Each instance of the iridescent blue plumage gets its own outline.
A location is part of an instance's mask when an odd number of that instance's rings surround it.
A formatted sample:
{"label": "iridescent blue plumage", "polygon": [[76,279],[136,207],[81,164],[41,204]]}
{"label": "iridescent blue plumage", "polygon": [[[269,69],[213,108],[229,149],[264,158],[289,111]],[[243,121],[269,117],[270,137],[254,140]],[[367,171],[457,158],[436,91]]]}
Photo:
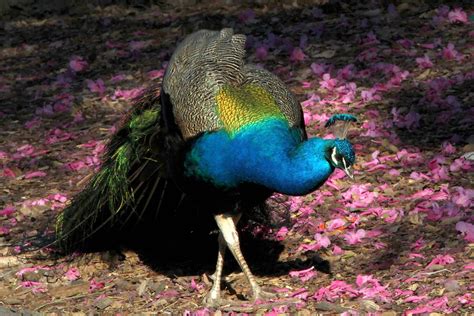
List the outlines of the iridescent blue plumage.
{"label": "iridescent blue plumage", "polygon": [[350,114],[345,114],[336,114],[334,115],[326,122],[325,127],[329,127],[333,125],[338,121],[353,122],[357,122],[357,121],[356,117]]}
{"label": "iridescent blue plumage", "polygon": [[353,148],[349,141],[345,139],[335,139],[334,141],[334,145],[337,149],[341,156],[345,158],[349,165],[353,165],[355,162],[356,156]]}
{"label": "iridescent blue plumage", "polygon": [[314,138],[305,141],[295,133],[285,120],[275,119],[269,119],[264,121],[244,127],[236,134],[231,137],[224,131],[210,132],[200,137],[194,144],[185,161],[185,168],[188,176],[195,177],[219,187],[227,189],[237,188],[241,185],[247,183],[258,184],[271,190],[291,195],[302,195],[312,192],[323,184],[337,166],[330,158],[333,147],[351,166],[355,159],[355,155],[349,142],[345,140]]}

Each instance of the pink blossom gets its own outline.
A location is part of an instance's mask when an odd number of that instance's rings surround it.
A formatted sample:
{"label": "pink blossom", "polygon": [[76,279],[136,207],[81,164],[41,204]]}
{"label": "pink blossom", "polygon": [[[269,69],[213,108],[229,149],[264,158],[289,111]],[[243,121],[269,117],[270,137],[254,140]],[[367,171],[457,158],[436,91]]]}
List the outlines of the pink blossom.
{"label": "pink blossom", "polygon": [[330,239],[327,236],[316,233],[314,237],[315,241],[318,248],[327,248],[331,243]]}
{"label": "pink blossom", "polygon": [[351,80],[354,76],[355,68],[354,64],[349,64],[345,66],[342,69],[338,70],[337,75],[338,78],[344,80]]}
{"label": "pink blossom", "polygon": [[82,112],[78,111],[75,113],[74,114],[73,123],[79,123],[84,121],[84,118]]}
{"label": "pink blossom", "polygon": [[6,177],[15,178],[16,176],[14,172],[9,168],[4,168],[3,171],[3,176]]}
{"label": "pink blossom", "polygon": [[414,43],[413,42],[412,40],[406,39],[401,39],[396,42],[403,47],[403,48],[408,49],[412,47]]}
{"label": "pink blossom", "polygon": [[448,19],[450,23],[460,23],[467,24],[469,23],[466,12],[464,11],[460,8],[456,8],[448,13]]}
{"label": "pink blossom", "polygon": [[324,64],[313,63],[310,65],[311,69],[316,76],[320,76],[326,72],[328,68],[328,66]]}
{"label": "pink blossom", "polygon": [[449,142],[443,142],[442,145],[442,152],[447,155],[454,154],[456,151],[456,147],[454,146]]}
{"label": "pink blossom", "polygon": [[462,158],[455,159],[451,165],[449,166],[449,170],[452,172],[458,172],[462,170],[463,171],[468,171],[472,168],[472,164],[471,161],[461,157]]}
{"label": "pink blossom", "polygon": [[145,90],[142,88],[136,88],[132,89],[126,90],[119,89],[115,90],[113,97],[115,99],[119,99],[130,100],[135,98],[139,96]]}
{"label": "pink blossom", "polygon": [[417,192],[410,196],[411,199],[417,199],[431,197],[434,193],[435,192],[431,189],[427,188]]}
{"label": "pink blossom", "polygon": [[48,199],[56,201],[61,203],[65,203],[68,199],[64,194],[59,193],[55,193],[48,196]]}
{"label": "pink blossom", "polygon": [[78,171],[84,168],[87,168],[87,165],[82,161],[75,161],[77,162],[66,163],[65,166],[68,170],[74,171]]}
{"label": "pink blossom", "polygon": [[359,288],[359,292],[363,298],[375,298],[381,301],[386,302],[390,301],[391,294],[386,290],[387,286],[382,286],[378,280],[371,275],[358,275],[356,279],[356,283]]}
{"label": "pink blossom", "polygon": [[106,90],[104,82],[102,79],[98,79],[95,81],[87,79],[86,82],[88,87],[91,92],[96,93],[100,96],[103,96]]}
{"label": "pink blossom", "polygon": [[303,51],[300,47],[294,47],[292,51],[290,57],[290,61],[295,62],[300,62],[307,58],[307,57]]}
{"label": "pink blossom", "polygon": [[370,185],[366,184],[355,184],[348,190],[341,194],[345,201],[346,206],[353,208],[364,208],[372,204],[376,197],[374,193],[370,191]]}
{"label": "pink blossom", "polygon": [[349,245],[353,245],[362,241],[362,239],[366,237],[366,231],[363,229],[358,229],[357,231],[347,232],[347,233],[343,235],[343,237]]}
{"label": "pink blossom", "polygon": [[139,51],[149,46],[153,43],[151,40],[147,41],[133,41],[133,40],[129,42],[129,47],[131,51]]}
{"label": "pink blossom", "polygon": [[23,276],[25,273],[36,272],[39,270],[47,270],[45,271],[51,270],[51,268],[46,266],[34,266],[32,267],[28,267],[20,269],[16,274],[19,277],[23,277]]}
{"label": "pink blossom", "polygon": [[373,137],[379,137],[385,135],[386,133],[385,131],[381,129],[378,123],[372,120],[371,120],[363,123],[362,128],[367,129],[367,131],[362,134],[362,136]]}
{"label": "pink blossom", "polygon": [[328,231],[333,231],[345,226],[346,222],[346,221],[340,218],[336,218],[338,219],[334,219],[327,222],[326,225]]}
{"label": "pink blossom", "polygon": [[[321,100],[319,96],[315,94],[311,94],[309,99],[306,100],[301,103],[302,106],[305,107],[310,107],[316,105],[314,104],[321,101]],[[306,111],[305,112],[306,114]]]}
{"label": "pink blossom", "polygon": [[58,128],[49,131],[47,137],[45,141],[46,144],[52,144],[69,140],[74,138],[72,134],[68,132],[66,132]]}
{"label": "pink blossom", "polygon": [[6,226],[0,226],[0,236],[8,235],[10,232],[10,228]]}
{"label": "pink blossom", "polygon": [[455,262],[455,260],[452,256],[448,255],[438,255],[426,266],[429,267],[433,265],[446,265]]}
{"label": "pink blossom", "polygon": [[70,61],[69,64],[70,69],[75,72],[81,72],[85,70],[88,66],[88,64],[82,57],[78,56],[73,56]]}
{"label": "pink blossom", "polygon": [[300,299],[301,300],[306,301],[309,295],[309,293],[307,289],[305,288],[300,288],[290,294],[291,296],[291,297]]}
{"label": "pink blossom", "polygon": [[361,97],[364,102],[378,101],[382,100],[380,96],[376,94],[377,90],[372,88],[373,89],[366,90],[362,90],[361,93]]}
{"label": "pink blossom", "polygon": [[0,216],[4,216],[7,217],[14,213],[16,210],[15,206],[9,205],[0,210]]}
{"label": "pink blossom", "polygon": [[[193,312],[186,310],[184,311],[183,316],[208,316],[212,314],[210,309],[208,308],[204,308],[200,309],[191,311]],[[118,314],[117,316],[119,316]]]}
{"label": "pink blossom", "polygon": [[421,237],[417,239],[414,243],[410,245],[410,248],[417,250],[421,249],[426,246],[426,244],[424,240],[423,241],[423,237]]}
{"label": "pink blossom", "polygon": [[314,270],[314,266],[311,266],[310,268],[302,270],[297,271],[293,271],[289,272],[289,275],[294,278],[298,278],[303,282],[305,282],[313,278],[316,274],[316,273]]}
{"label": "pink blossom", "polygon": [[433,67],[433,65],[432,61],[431,61],[429,56],[425,54],[424,57],[420,57],[416,58],[416,63],[417,63],[419,67],[424,68],[429,68]]}
{"label": "pink blossom", "polygon": [[89,292],[91,293],[101,289],[104,288],[105,284],[105,282],[99,281],[94,280],[96,279],[92,279],[89,284]]}
{"label": "pink blossom", "polygon": [[354,101],[356,92],[356,84],[353,82],[351,82],[347,84],[338,88],[337,89],[339,100],[341,102],[344,104],[351,103]]}
{"label": "pink blossom", "polygon": [[333,301],[344,296],[352,297],[356,297],[359,295],[358,291],[353,288],[352,285],[348,284],[345,281],[333,280],[330,285],[326,287],[322,287],[314,294],[313,298],[318,301],[326,300]]}
{"label": "pink blossom", "polygon": [[378,48],[376,47],[371,47],[363,51],[357,56],[357,60],[361,61],[362,62],[376,62],[376,61],[378,58]]}
{"label": "pink blossom", "polygon": [[332,250],[332,254],[335,255],[342,255],[344,253],[344,249],[343,251],[339,246],[335,245],[334,246]]}
{"label": "pink blossom", "polygon": [[38,117],[36,117],[31,120],[27,121],[24,125],[27,129],[31,129],[37,127],[41,124],[41,119]]}
{"label": "pink blossom", "polygon": [[73,281],[78,279],[79,277],[80,279],[80,273],[78,269],[74,267],[72,268],[71,268],[65,273],[65,277],[70,281]]}
{"label": "pink blossom", "polygon": [[428,176],[420,172],[413,172],[410,174],[410,178],[418,181],[421,180],[430,180],[432,179]]}
{"label": "pink blossom", "polygon": [[204,286],[203,284],[200,284],[195,281],[193,277],[191,280],[191,289],[197,292],[201,292],[203,290]]}
{"label": "pink blossom", "polygon": [[373,276],[371,275],[358,275],[356,278],[356,284],[359,288],[360,287],[368,282],[373,282],[371,281],[375,280]]}
{"label": "pink blossom", "polygon": [[447,167],[440,164],[444,162],[444,157],[443,160],[439,160],[435,158],[431,160],[428,164],[428,166],[433,177],[433,180],[437,181],[444,180],[449,180],[449,173]]}
{"label": "pink blossom", "polygon": [[168,289],[170,290],[165,290],[157,294],[156,297],[157,299],[164,298],[170,298],[177,297],[179,294],[179,292],[173,289]]}
{"label": "pink blossom", "polygon": [[389,175],[396,177],[400,176],[401,172],[399,170],[395,169],[390,169],[388,172]]}
{"label": "pink blossom", "polygon": [[465,293],[465,294],[457,298],[459,302],[463,305],[472,305],[474,304],[474,300],[472,298],[472,294],[470,293]]}
{"label": "pink blossom", "polygon": [[312,82],[310,81],[302,81],[301,84],[302,84],[301,87],[305,89],[310,89],[312,86]]}
{"label": "pink blossom", "polygon": [[472,205],[474,198],[474,189],[465,189],[462,187],[453,187],[454,191],[455,189],[456,191],[453,195],[452,201],[456,204],[462,207],[469,207]]}
{"label": "pink blossom", "polygon": [[413,295],[408,297],[403,300],[404,303],[419,303],[419,302],[427,300],[429,297],[426,295],[419,296],[415,295]]}
{"label": "pink blossom", "polygon": [[447,60],[452,60],[457,59],[461,57],[458,51],[457,52],[452,43],[448,43],[447,47],[443,48],[442,53],[442,57]]}
{"label": "pink blossom", "polygon": [[473,262],[471,263],[470,263],[464,266],[463,269],[468,270],[474,270],[474,262]]}
{"label": "pink blossom", "polygon": [[337,79],[331,79],[331,77],[329,73],[325,73],[322,78],[324,80],[320,81],[319,80],[320,87],[325,89],[329,91],[332,91],[336,86],[338,82]]}
{"label": "pink blossom", "polygon": [[284,240],[289,231],[287,227],[284,226],[280,228],[276,234],[276,239],[280,241]]}
{"label": "pink blossom", "polygon": [[158,79],[159,78],[163,78],[165,71],[164,69],[160,69],[158,70],[154,70],[150,71],[147,73],[147,77],[152,80]]}
{"label": "pink blossom", "polygon": [[409,253],[408,256],[409,259],[424,258],[426,257],[421,254],[415,253]]}
{"label": "pink blossom", "polygon": [[406,128],[410,130],[419,127],[419,121],[421,117],[419,113],[414,111],[410,111],[408,114],[404,115],[400,113],[399,109],[395,108],[392,108],[393,121],[397,127],[402,128]]}
{"label": "pink blossom", "polygon": [[47,287],[43,284],[41,282],[31,281],[22,281],[20,285],[26,288],[31,288],[32,292],[35,293],[43,293],[47,292]]}
{"label": "pink blossom", "polygon": [[122,81],[126,79],[126,76],[122,74],[116,74],[118,75],[114,75],[110,80],[112,83],[116,83]]}
{"label": "pink blossom", "polygon": [[41,171],[33,171],[35,172],[30,172],[25,175],[24,178],[25,179],[29,179],[39,177],[43,177],[47,175],[45,172]]}
{"label": "pink blossom", "polygon": [[471,243],[473,243],[474,241],[474,226],[473,224],[462,221],[461,221],[457,223],[455,227],[457,231],[458,231],[463,235],[465,240]]}

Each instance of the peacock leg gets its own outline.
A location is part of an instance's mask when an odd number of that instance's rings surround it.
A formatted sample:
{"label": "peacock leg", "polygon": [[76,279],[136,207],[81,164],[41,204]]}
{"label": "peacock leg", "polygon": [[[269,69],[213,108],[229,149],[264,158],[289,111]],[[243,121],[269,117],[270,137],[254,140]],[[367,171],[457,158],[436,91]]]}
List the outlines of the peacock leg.
{"label": "peacock leg", "polygon": [[220,295],[221,280],[225,253],[226,249],[226,243],[222,233],[219,233],[218,240],[219,247],[218,248],[218,256],[217,260],[216,269],[214,273],[211,277],[213,280],[213,285],[210,291],[204,300],[207,305],[213,307],[219,306],[221,302]]}
{"label": "peacock leg", "polygon": [[243,256],[240,248],[240,244],[238,234],[236,230],[236,223],[240,218],[240,214],[236,215],[226,214],[221,214],[219,215],[215,215],[215,219],[222,235],[228,247],[244,273],[247,279],[250,284],[252,291],[252,297],[254,301],[261,299],[267,299],[275,297],[275,295],[271,293],[264,292],[257,283],[246,262]]}

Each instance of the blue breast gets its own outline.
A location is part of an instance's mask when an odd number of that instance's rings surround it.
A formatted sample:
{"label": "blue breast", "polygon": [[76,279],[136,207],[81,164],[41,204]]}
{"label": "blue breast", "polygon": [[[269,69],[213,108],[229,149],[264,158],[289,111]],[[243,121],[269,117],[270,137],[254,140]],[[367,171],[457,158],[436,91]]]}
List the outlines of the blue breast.
{"label": "blue breast", "polygon": [[303,141],[298,131],[289,127],[286,121],[279,119],[271,119],[247,126],[231,137],[224,131],[209,132],[197,139],[192,148],[188,153],[185,160],[185,172],[187,176],[194,177],[213,184],[218,187],[229,188],[235,188],[244,183],[256,183],[278,192],[294,195],[302,195],[310,192],[320,186],[332,172],[334,168],[326,161],[324,153],[328,141],[318,138]]}

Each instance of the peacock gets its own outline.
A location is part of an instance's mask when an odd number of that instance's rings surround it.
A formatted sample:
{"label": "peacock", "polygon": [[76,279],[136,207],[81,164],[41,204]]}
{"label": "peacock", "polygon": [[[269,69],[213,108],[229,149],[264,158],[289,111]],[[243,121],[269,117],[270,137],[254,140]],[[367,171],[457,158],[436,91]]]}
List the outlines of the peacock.
{"label": "peacock", "polygon": [[307,194],[319,188],[338,167],[352,177],[351,168],[355,161],[355,154],[352,146],[346,138],[348,127],[357,120],[351,114],[336,114],[329,119],[326,126],[338,125],[336,139],[308,138],[305,128],[302,109],[299,103],[282,81],[272,73],[255,65],[244,63],[246,37],[228,28],[220,31],[200,30],[186,37],[177,47],[169,62],[161,87],[153,86],[138,99],[122,125],[108,143],[101,168],[94,174],[86,187],[58,217],[56,224],[57,242],[67,252],[97,242],[113,233],[124,237],[128,222],[143,220],[145,214],[154,214],[157,221],[166,221],[174,214],[194,208],[199,209],[199,216],[213,218],[219,230],[217,262],[212,287],[205,299],[207,306],[221,305],[221,280],[226,249],[230,250],[250,284],[253,300],[270,298],[272,294],[261,289],[242,254],[236,227],[242,215],[251,212],[275,192],[297,196]]}

